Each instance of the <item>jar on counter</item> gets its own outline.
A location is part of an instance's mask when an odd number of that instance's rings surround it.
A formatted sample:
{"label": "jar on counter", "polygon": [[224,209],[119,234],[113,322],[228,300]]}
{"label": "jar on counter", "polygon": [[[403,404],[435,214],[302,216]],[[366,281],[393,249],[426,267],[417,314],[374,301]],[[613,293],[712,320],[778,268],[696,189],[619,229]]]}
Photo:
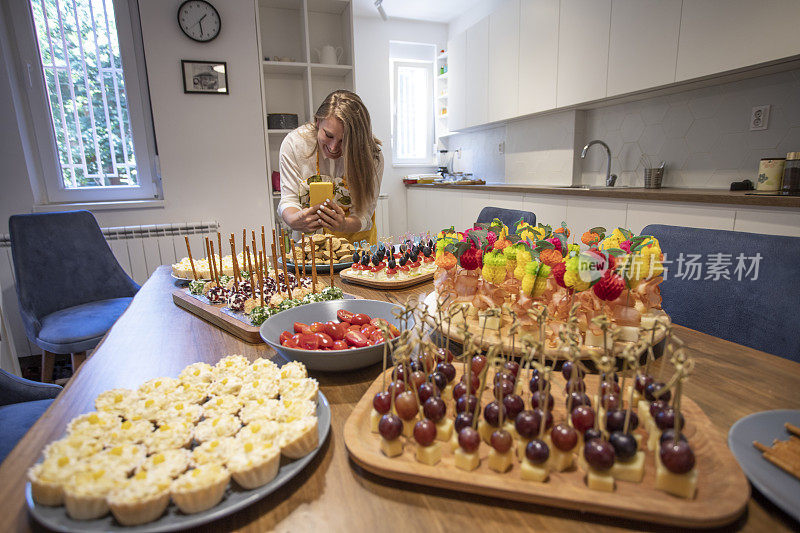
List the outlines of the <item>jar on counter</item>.
{"label": "jar on counter", "polygon": [[789,152],[786,157],[782,183],[782,191],[787,194],[800,195],[800,152]]}
{"label": "jar on counter", "polygon": [[760,191],[777,191],[781,189],[781,182],[785,164],[785,158],[761,158],[759,165],[756,189]]}

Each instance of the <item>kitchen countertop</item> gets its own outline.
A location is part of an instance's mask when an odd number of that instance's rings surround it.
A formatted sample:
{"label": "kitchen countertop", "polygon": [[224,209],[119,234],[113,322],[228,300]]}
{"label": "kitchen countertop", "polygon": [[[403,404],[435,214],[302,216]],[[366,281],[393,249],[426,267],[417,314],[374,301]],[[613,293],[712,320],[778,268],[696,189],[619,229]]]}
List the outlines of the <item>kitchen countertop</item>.
{"label": "kitchen countertop", "polygon": [[469,190],[514,193],[545,194],[587,197],[680,202],[739,205],[744,206],[758,206],[800,208],[800,196],[768,196],[746,195],[746,191],[731,191],[723,189],[675,188],[650,189],[625,187],[615,188],[600,188],[586,189],[517,184],[459,185],[447,184],[413,184],[406,187]]}

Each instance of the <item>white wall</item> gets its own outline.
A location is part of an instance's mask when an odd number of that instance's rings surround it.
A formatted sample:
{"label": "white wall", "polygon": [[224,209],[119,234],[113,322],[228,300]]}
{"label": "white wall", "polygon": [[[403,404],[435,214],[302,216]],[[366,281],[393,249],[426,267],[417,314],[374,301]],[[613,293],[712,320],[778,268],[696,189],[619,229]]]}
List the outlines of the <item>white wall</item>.
{"label": "white wall", "polygon": [[438,50],[446,47],[447,33],[447,26],[443,24],[401,20],[384,21],[380,19],[361,17],[354,17],[355,79],[355,89],[364,102],[370,112],[374,133],[383,143],[385,165],[381,192],[389,195],[390,234],[397,236],[407,230],[405,188],[402,182],[402,177],[408,174],[428,172],[434,167],[393,167],[391,163],[391,120],[389,46],[389,41],[400,41],[435,44]]}

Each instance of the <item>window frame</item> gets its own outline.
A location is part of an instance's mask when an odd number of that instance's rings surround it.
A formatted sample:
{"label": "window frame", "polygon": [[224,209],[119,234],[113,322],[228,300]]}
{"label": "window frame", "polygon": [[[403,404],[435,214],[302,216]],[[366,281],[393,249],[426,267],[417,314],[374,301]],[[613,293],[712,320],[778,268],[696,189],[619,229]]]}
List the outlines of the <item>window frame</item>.
{"label": "window frame", "polygon": [[19,88],[27,94],[26,103],[27,118],[18,116],[19,122],[27,122],[35,148],[27,154],[30,169],[35,169],[31,176],[32,187],[40,192],[39,204],[89,203],[101,203],[127,201],[162,200],[163,196],[155,136],[151,112],[146,69],[137,0],[112,0],[119,44],[138,182],[135,186],[104,186],[69,189],[64,186],[47,90],[45,82],[34,22],[29,0],[16,0],[10,3],[11,16],[18,56]]}
{"label": "window frame", "polygon": [[[434,73],[435,61],[415,59],[408,59],[392,58],[390,62],[391,68],[391,93],[390,97],[391,105],[391,120],[392,154],[394,167],[408,167],[435,166],[435,156],[434,149],[436,141],[435,136]],[[397,72],[400,67],[422,67],[426,73],[427,87],[426,91],[430,97],[426,99],[427,103],[428,122],[426,143],[427,151],[425,158],[400,158],[397,154],[397,130],[398,126],[397,113],[397,97],[398,90],[397,85],[399,78]]]}

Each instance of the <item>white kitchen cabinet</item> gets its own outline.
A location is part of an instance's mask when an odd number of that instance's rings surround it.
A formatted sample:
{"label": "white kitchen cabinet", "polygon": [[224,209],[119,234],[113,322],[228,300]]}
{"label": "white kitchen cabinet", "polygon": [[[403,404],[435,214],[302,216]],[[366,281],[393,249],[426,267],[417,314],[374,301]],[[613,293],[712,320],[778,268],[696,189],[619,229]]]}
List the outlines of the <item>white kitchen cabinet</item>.
{"label": "white kitchen cabinet", "polygon": [[412,233],[417,233],[424,231],[427,207],[427,202],[426,195],[428,191],[425,189],[413,187],[407,187],[406,193],[407,230]]}
{"label": "white kitchen cabinet", "polygon": [[452,132],[464,128],[466,124],[466,32],[461,32],[448,41],[448,74],[449,78],[448,87],[448,121],[448,130]]}
{"label": "white kitchen cabinet", "polygon": [[757,2],[750,0],[687,0],[683,2],[676,74],[676,82],[753,65],[800,54],[800,32],[797,25],[800,20],[800,3],[796,0],[762,0]]}
{"label": "white kitchen cabinet", "polygon": [[507,119],[518,115],[518,71],[520,16],[520,0],[508,0],[489,16],[488,79],[488,122]]}
{"label": "white kitchen cabinet", "polygon": [[518,88],[518,115],[524,115],[556,108],[556,85],[558,69],[559,0],[521,0],[519,21]]}
{"label": "white kitchen cabinet", "polygon": [[560,6],[557,96],[557,106],[562,107],[605,98],[608,67],[608,52],[611,9],[611,0],[562,0]]}
{"label": "white kitchen cabinet", "polygon": [[488,71],[489,49],[489,17],[486,17],[466,30],[466,67],[465,71],[466,99],[466,128],[488,122]]}
{"label": "white kitchen cabinet", "polygon": [[609,46],[607,96],[617,95],[669,84],[675,81],[675,67],[677,59],[682,0],[612,0],[610,43]]}

